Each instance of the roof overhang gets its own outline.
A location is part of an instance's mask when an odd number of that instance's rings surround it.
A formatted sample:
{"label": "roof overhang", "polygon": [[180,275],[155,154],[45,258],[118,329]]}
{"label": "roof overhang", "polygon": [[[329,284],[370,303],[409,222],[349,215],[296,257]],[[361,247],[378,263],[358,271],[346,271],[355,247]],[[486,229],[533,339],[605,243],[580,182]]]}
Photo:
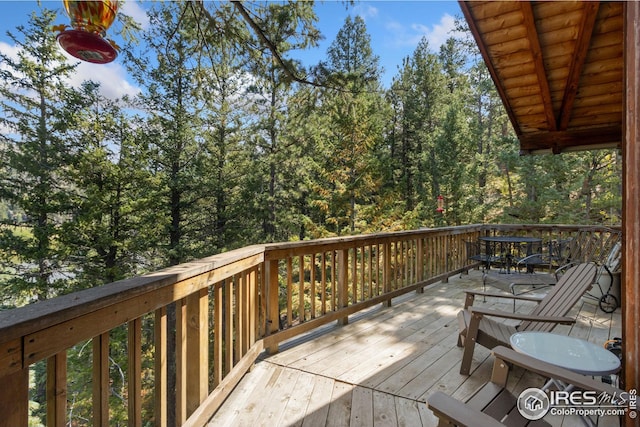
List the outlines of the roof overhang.
{"label": "roof overhang", "polygon": [[620,147],[622,141],[623,91],[623,2],[491,1],[460,1],[461,8],[495,84],[520,143],[521,153],[528,154],[548,152],[557,153],[569,151]]}

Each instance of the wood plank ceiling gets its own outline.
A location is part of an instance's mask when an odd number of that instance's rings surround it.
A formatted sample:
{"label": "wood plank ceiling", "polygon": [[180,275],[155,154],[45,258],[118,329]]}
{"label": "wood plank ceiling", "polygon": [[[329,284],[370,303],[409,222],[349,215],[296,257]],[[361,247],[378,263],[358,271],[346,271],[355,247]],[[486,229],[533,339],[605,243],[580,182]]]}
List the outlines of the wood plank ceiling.
{"label": "wood plank ceiling", "polygon": [[522,154],[553,152],[616,147],[620,147],[622,140],[623,94],[623,6],[622,2],[490,1],[460,1],[460,5],[500,95],[519,140]]}

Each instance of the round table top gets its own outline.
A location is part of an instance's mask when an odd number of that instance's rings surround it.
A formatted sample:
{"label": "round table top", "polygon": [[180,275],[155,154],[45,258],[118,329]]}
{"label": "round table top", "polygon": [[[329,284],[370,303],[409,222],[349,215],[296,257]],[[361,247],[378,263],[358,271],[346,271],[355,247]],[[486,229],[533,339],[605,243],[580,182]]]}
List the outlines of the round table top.
{"label": "round table top", "polygon": [[618,357],[603,347],[578,338],[544,332],[529,331],[515,333],[510,338],[511,347],[516,351],[546,362],[565,368],[584,375],[595,376],[602,376],[617,372],[620,368],[620,361]]}
{"label": "round table top", "polygon": [[479,240],[486,241],[504,243],[533,243],[540,242],[543,240],[540,238],[524,236],[502,236],[483,236],[479,238]]}

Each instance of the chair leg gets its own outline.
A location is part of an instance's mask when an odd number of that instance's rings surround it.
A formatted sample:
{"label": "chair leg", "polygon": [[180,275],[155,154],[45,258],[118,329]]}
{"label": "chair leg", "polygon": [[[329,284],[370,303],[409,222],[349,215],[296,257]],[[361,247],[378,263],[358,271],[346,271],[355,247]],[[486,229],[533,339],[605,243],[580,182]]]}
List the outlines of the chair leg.
{"label": "chair leg", "polygon": [[475,343],[468,335],[464,344],[462,362],[461,360],[460,374],[465,375],[469,375],[470,370],[474,351]]}
{"label": "chair leg", "polygon": [[464,342],[464,347],[460,370],[460,374],[465,375],[469,375],[470,370],[474,351],[478,333],[479,323],[481,318],[482,317],[476,314],[471,314],[470,322],[467,328],[466,336]]}

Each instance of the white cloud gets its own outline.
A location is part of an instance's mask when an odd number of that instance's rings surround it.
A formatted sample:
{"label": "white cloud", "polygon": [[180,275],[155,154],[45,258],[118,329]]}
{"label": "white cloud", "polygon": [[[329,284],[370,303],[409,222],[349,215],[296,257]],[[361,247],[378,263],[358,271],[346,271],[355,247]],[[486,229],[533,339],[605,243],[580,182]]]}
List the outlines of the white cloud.
{"label": "white cloud", "polygon": [[[140,92],[139,88],[132,85],[126,80],[126,69],[116,60],[107,64],[95,64],[81,61],[70,79],[70,84],[74,87],[79,87],[85,81],[90,80],[100,84],[100,93],[105,97],[109,99],[116,99],[126,95],[134,96]],[[77,62],[77,59],[71,57],[70,62]]]}
{"label": "white cloud", "polygon": [[[90,80],[100,84],[100,91],[102,95],[109,99],[116,99],[126,95],[134,96],[140,92],[139,88],[132,85],[127,79],[127,72],[118,59],[108,64],[94,64],[78,60],[66,53],[63,49],[59,47],[60,51],[64,53],[69,63],[80,63],[74,73],[70,76],[69,83],[71,86],[79,88],[83,81]],[[19,47],[5,42],[0,42],[0,52],[15,60],[18,58]],[[6,64],[0,64],[0,69],[6,69]]]}
{"label": "white cloud", "polygon": [[420,23],[413,23],[408,26],[403,25],[395,21],[387,23],[386,27],[392,38],[391,44],[400,47],[406,46],[415,47],[424,36],[428,41],[430,50],[437,52],[442,44],[450,37],[454,36],[455,22],[455,18],[448,14],[444,14],[441,18],[439,22],[435,24],[431,27]]}
{"label": "white cloud", "polygon": [[365,21],[369,18],[373,18],[378,16],[378,9],[370,4],[357,4],[353,9],[353,13],[358,16],[362,17]]}
{"label": "white cloud", "polygon": [[120,10],[126,15],[130,16],[132,18],[139,24],[140,24],[143,30],[148,28],[149,24],[149,19],[145,9],[139,1],[125,1]]}

